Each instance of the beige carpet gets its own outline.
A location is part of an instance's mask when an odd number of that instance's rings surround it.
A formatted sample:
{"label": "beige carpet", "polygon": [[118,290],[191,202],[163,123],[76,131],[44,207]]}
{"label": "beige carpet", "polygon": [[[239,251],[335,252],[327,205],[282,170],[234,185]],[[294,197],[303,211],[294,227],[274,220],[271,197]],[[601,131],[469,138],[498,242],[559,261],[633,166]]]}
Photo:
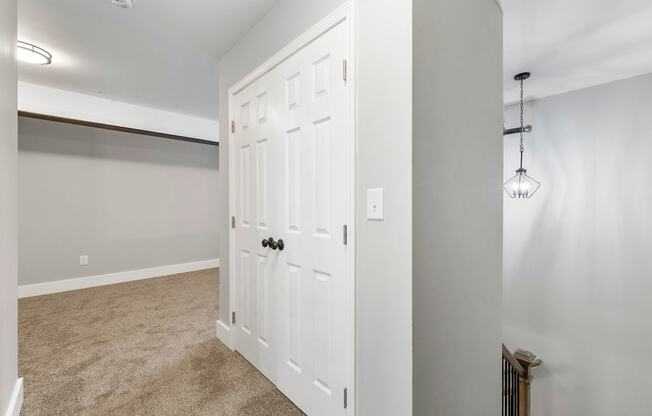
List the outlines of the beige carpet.
{"label": "beige carpet", "polygon": [[89,415],[204,415],[219,416],[276,415],[283,416],[303,414],[265,378],[238,354],[229,350],[215,338],[215,321],[218,314],[218,270],[210,270],[19,300],[19,372],[25,383],[25,397],[22,416]]}

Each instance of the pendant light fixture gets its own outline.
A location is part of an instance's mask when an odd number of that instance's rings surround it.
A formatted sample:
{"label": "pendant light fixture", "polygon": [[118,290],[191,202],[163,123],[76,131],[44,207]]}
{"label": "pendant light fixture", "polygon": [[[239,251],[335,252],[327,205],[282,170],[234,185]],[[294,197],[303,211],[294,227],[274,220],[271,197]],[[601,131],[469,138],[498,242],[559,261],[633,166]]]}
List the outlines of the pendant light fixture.
{"label": "pendant light fixture", "polygon": [[504,184],[504,188],[507,194],[512,198],[523,198],[528,199],[532,197],[540,187],[540,183],[527,175],[527,171],[523,166],[524,144],[524,133],[532,131],[532,125],[524,126],[524,80],[528,79],[531,75],[528,71],[517,75],[513,78],[517,81],[520,81],[520,128],[505,130],[505,134],[520,133],[520,165],[515,175]]}
{"label": "pendant light fixture", "polygon": [[44,49],[32,44],[25,42],[21,41],[17,41],[17,59],[21,61],[30,63],[34,64],[47,65],[51,64],[52,60],[52,56],[49,52]]}

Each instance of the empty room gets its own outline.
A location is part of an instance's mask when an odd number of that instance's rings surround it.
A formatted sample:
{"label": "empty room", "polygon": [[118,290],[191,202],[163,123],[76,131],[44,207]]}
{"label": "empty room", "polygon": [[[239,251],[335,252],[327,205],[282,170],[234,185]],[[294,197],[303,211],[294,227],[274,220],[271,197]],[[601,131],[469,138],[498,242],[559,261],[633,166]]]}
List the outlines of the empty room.
{"label": "empty room", "polygon": [[652,187],[652,4],[647,0],[197,0],[0,0],[0,416],[627,416],[652,414],[652,361],[651,227]]}

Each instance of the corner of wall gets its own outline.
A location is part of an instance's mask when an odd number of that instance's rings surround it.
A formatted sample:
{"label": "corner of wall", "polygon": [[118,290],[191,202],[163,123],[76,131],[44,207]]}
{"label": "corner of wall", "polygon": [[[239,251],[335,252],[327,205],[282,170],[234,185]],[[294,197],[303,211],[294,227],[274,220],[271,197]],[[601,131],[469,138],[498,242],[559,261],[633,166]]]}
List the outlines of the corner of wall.
{"label": "corner of wall", "polygon": [[22,408],[24,391],[23,393],[23,378],[16,379],[17,380],[10,398],[8,406],[6,412],[6,416],[19,416]]}
{"label": "corner of wall", "polygon": [[16,390],[17,368],[17,198],[17,123],[16,104],[17,72],[15,54],[16,46],[17,0],[0,1],[0,152],[0,300],[0,371],[0,409],[8,409]]}

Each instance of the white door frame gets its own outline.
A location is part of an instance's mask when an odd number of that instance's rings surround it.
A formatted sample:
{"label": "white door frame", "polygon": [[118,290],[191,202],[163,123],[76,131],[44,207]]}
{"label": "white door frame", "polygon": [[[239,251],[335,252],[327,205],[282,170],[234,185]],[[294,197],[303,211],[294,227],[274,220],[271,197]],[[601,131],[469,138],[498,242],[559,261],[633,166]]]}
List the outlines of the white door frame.
{"label": "white door frame", "polygon": [[234,163],[236,146],[231,145],[234,135],[231,123],[235,118],[233,97],[309,44],[336,26],[346,21],[349,29],[349,45],[350,55],[346,64],[348,100],[348,118],[346,122],[350,140],[348,156],[347,176],[351,179],[347,190],[348,206],[346,211],[347,233],[346,275],[350,284],[347,293],[346,305],[350,309],[346,315],[351,317],[347,327],[350,353],[347,359],[348,400],[347,413],[354,416],[356,412],[355,341],[356,337],[355,324],[355,256],[356,250],[355,201],[357,132],[356,125],[356,112],[355,21],[353,0],[348,0],[342,5],[231,87],[228,91],[229,115],[229,268],[229,323],[218,321],[218,333],[222,333],[221,338],[229,348],[234,349],[235,343],[233,337],[235,332],[231,317],[236,300],[235,250],[236,234],[231,221],[236,215],[234,190],[236,189]]}

